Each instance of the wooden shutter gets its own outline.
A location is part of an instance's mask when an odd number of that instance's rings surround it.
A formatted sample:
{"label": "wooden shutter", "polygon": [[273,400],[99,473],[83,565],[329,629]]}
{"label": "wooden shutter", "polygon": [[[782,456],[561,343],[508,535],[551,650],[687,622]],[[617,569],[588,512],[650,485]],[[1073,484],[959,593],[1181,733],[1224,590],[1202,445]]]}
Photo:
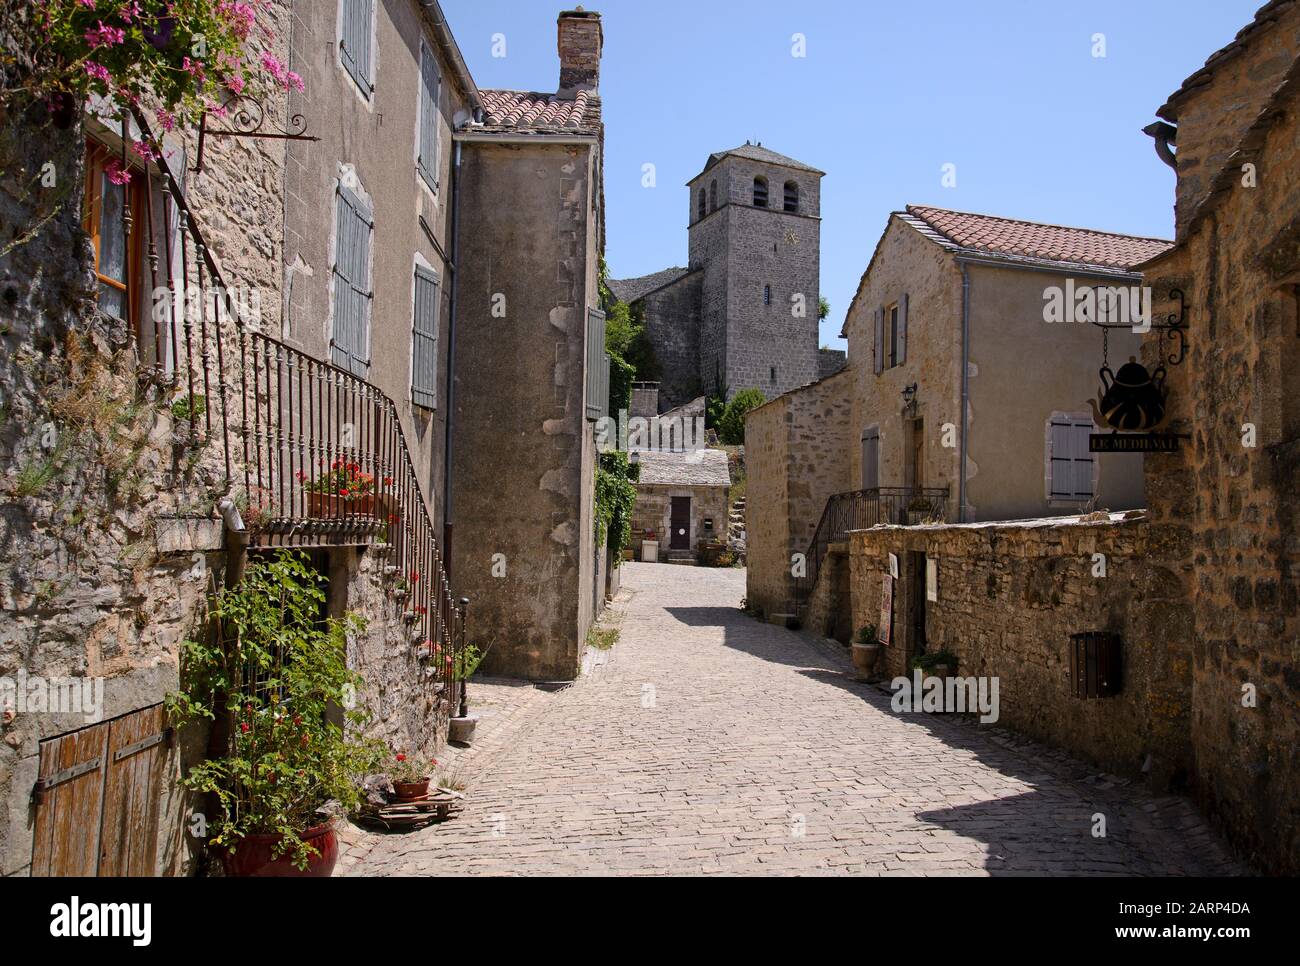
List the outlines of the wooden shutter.
{"label": "wooden shutter", "polygon": [[1091,423],[1067,417],[1055,417],[1050,424],[1051,451],[1049,455],[1051,469],[1049,499],[1055,501],[1085,502],[1093,497],[1093,483],[1094,455],[1089,452],[1088,437],[1093,427]]}
{"label": "wooden shutter", "polygon": [[438,333],[440,290],[438,278],[432,271],[418,265],[415,271],[412,361],[412,401],[416,405],[432,409],[437,408]]}
{"label": "wooden shutter", "polygon": [[907,348],[907,338],[908,316],[909,298],[908,294],[904,293],[899,304],[898,338],[897,349],[897,364],[901,365],[906,362]]}
{"label": "wooden shutter", "polygon": [[421,91],[420,114],[420,138],[418,168],[422,177],[432,190],[438,191],[439,156],[438,147],[438,104],[440,89],[440,77],[435,56],[428,46],[421,43]]}
{"label": "wooden shutter", "polygon": [[884,348],[883,333],[884,311],[882,306],[875,311],[874,332],[875,343],[874,356],[874,371],[878,376],[884,369]]}
{"label": "wooden shutter", "polygon": [[875,489],[879,487],[879,430],[874,427],[863,432],[861,443],[862,475],[862,489]]}
{"label": "wooden shutter", "polygon": [[589,309],[587,325],[586,378],[586,415],[589,420],[596,420],[605,415],[608,407],[608,374],[609,358],[605,350],[605,313],[596,309]]}
{"label": "wooden shutter", "polygon": [[334,272],[334,313],[331,355],[333,363],[359,376],[366,375],[369,362],[369,331],[371,294],[369,284],[371,231],[373,223],[369,209],[357,195],[340,183],[337,199],[336,227],[337,239]]}
{"label": "wooden shutter", "polygon": [[342,31],[340,42],[342,61],[345,67],[368,98],[373,89],[371,74],[371,34],[372,0],[343,0]]}

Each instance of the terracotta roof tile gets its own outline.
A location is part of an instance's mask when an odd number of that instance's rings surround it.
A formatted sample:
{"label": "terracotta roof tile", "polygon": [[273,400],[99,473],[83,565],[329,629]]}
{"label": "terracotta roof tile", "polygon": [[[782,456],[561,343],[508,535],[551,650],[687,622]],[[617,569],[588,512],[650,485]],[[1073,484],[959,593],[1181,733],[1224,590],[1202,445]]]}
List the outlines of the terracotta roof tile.
{"label": "terracotta roof tile", "polygon": [[1088,229],[1053,225],[925,206],[909,205],[906,212],[912,224],[935,240],[970,252],[1043,263],[1125,271],[1164,252],[1173,246],[1171,241],[1117,234]]}
{"label": "terracotta roof tile", "polygon": [[504,90],[480,90],[485,113],[484,128],[541,133],[595,133],[600,125],[600,99],[583,89],[570,99],[553,94]]}

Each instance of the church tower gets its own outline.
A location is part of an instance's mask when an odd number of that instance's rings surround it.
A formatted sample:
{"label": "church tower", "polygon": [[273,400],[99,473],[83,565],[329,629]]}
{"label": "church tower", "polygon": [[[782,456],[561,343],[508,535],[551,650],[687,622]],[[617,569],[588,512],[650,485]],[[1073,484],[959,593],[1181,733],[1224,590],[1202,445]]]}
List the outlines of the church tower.
{"label": "church tower", "polygon": [[699,380],[706,394],[726,389],[729,397],[744,388],[759,388],[770,398],[818,379],[820,223],[820,182],[824,172],[748,141],[744,146],[712,154],[701,173],[690,181],[689,268],[703,271],[699,337]]}

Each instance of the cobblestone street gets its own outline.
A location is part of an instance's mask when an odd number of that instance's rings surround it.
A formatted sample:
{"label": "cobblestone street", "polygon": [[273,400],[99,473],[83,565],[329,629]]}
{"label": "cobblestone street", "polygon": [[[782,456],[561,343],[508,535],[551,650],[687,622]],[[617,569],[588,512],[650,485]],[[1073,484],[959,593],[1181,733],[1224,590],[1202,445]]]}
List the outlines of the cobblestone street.
{"label": "cobblestone street", "polygon": [[[1188,803],[1178,798],[1155,799],[1080,762],[1004,732],[937,715],[895,715],[884,692],[852,680],[848,659],[834,646],[749,618],[737,608],[744,591],[744,570],[625,564],[622,596],[607,619],[621,626],[621,639],[609,652],[597,652],[586,676],[553,695],[523,686],[475,685],[486,703],[480,741],[461,757],[469,800],[458,819],[408,835],[355,835],[342,866],[349,875],[542,874],[845,874],[892,875],[1123,874],[1222,874],[1240,871]],[[1092,836],[1095,813],[1106,816],[1106,837]]]}

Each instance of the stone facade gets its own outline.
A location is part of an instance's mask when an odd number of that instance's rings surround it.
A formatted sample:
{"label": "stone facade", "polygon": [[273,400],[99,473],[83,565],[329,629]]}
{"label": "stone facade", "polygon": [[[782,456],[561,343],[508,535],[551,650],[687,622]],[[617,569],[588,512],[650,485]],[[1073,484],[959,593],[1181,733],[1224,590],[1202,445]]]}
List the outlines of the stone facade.
{"label": "stone facade", "polygon": [[851,367],[800,391],[783,395],[750,412],[746,422],[746,517],[747,599],[768,613],[792,613],[794,596],[794,554],[805,554],[829,497],[853,489],[843,451],[851,445],[852,400],[848,391],[856,371]]}
{"label": "stone facade", "polygon": [[[1146,267],[1146,282],[1162,295],[1175,286],[1185,292],[1189,358],[1169,370],[1170,431],[1190,434],[1178,453],[1147,458],[1147,485],[1153,522],[1181,552],[1179,569],[1193,648],[1193,713],[1189,724],[1195,753],[1194,788],[1198,800],[1220,827],[1264,868],[1290,874],[1300,871],[1300,768],[1294,750],[1300,743],[1300,594],[1299,590],[1300,503],[1295,482],[1300,471],[1300,234],[1295,213],[1300,209],[1300,157],[1297,153],[1300,70],[1300,7],[1270,2],[1243,35],[1160,110],[1161,117],[1177,123],[1177,249]],[[1256,187],[1243,183],[1247,163],[1259,172]],[[1148,339],[1148,360],[1157,348],[1154,332]]]}
{"label": "stone facade", "polygon": [[[1086,756],[1114,773],[1135,777],[1144,774],[1157,788],[1186,788],[1192,761],[1189,733],[1193,639],[1178,579],[1166,563],[1171,547],[1145,521],[1114,514],[1098,522],[1078,518],[969,525],[873,528],[850,534],[853,629],[882,624],[882,585],[890,571],[889,554],[897,556],[899,577],[894,583],[891,644],[884,648],[878,671],[888,676],[910,675],[910,660],[923,653],[946,649],[957,655],[957,676],[997,677],[999,684],[999,723]],[[1091,631],[1117,632],[1122,639],[1123,685],[1118,696],[1092,699],[1074,697],[1070,678],[1070,634]],[[937,601],[926,600],[925,561],[937,565]],[[1099,576],[1097,553],[1104,556],[1104,576]]]}
{"label": "stone facade", "polygon": [[[746,145],[711,155],[703,171],[689,182],[688,248],[690,269],[671,273],[649,292],[633,280],[610,283],[615,293],[625,292],[643,323],[660,368],[661,408],[670,409],[697,395],[726,391],[729,397],[742,388],[759,388],[769,398],[814,381],[833,370],[833,360],[818,351],[820,235],[820,171],[758,145]],[[756,204],[755,179],[766,180],[767,205]],[[646,278],[658,281],[663,272]]]}
{"label": "stone facade", "polygon": [[670,559],[669,538],[672,499],[677,496],[691,499],[689,542],[691,556],[695,554],[701,541],[725,541],[728,506],[726,486],[651,485],[638,484],[632,520],[632,546],[636,559],[641,560],[641,543],[652,531],[658,543],[658,561],[665,562]]}

